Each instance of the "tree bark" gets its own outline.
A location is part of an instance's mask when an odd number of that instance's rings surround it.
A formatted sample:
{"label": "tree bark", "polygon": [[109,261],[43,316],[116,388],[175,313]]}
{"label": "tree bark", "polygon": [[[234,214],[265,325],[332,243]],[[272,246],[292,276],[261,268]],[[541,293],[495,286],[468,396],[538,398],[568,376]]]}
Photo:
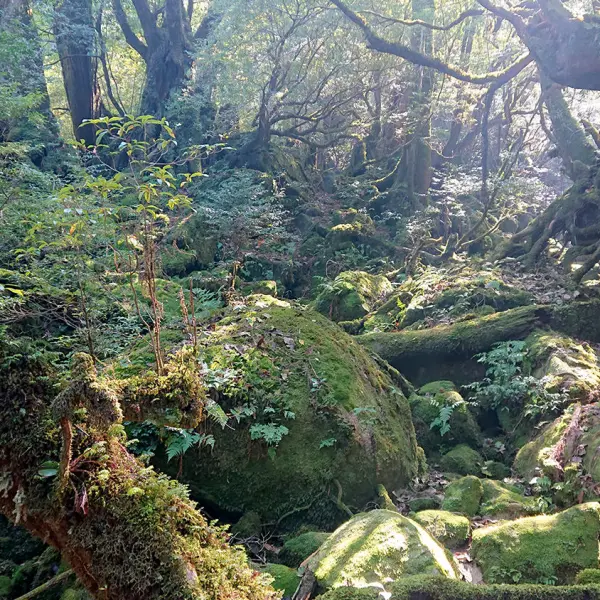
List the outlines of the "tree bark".
{"label": "tree bark", "polygon": [[63,0],[57,5],[54,17],[54,32],[63,75],[63,80],[69,108],[74,136],[77,141],[82,139],[87,146],[95,144],[95,128],[82,122],[100,116],[100,92],[96,78],[97,58],[94,23],[91,2],[87,0]]}

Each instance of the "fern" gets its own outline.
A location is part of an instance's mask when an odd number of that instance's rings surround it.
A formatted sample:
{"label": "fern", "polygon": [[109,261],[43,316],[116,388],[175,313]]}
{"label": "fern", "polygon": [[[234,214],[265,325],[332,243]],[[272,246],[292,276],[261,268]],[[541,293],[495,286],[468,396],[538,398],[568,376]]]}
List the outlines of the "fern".
{"label": "fern", "polygon": [[202,446],[209,446],[213,448],[216,441],[212,435],[198,433],[193,430],[188,430],[169,427],[165,428],[167,435],[165,442],[166,451],[168,462],[174,458],[183,456],[189,449],[195,445]]}
{"label": "fern", "polygon": [[251,440],[264,440],[269,446],[276,446],[282,441],[283,437],[289,433],[289,429],[283,425],[279,425],[272,423],[267,424],[255,424],[250,427]]}

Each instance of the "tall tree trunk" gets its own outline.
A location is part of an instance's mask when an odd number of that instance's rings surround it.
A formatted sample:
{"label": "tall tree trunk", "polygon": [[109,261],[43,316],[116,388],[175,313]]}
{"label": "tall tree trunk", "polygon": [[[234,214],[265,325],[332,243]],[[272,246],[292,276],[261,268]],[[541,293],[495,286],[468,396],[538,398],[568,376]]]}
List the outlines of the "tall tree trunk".
{"label": "tall tree trunk", "polygon": [[[28,0],[0,0],[0,34],[7,37],[2,41],[8,45],[12,36],[17,41],[24,43],[24,50],[18,53],[18,60],[8,60],[1,66],[0,85],[4,83],[11,86],[15,86],[17,93],[25,95],[32,94],[37,94],[41,100],[35,110],[42,114],[45,120],[44,127],[36,133],[42,132],[42,142],[56,141],[58,134],[58,126],[55,118],[50,109],[50,103],[46,80],[43,67],[43,59],[40,40],[37,31],[32,22],[30,5]],[[19,133],[19,139],[28,137],[30,133],[23,128]]]}
{"label": "tall tree trunk", "polygon": [[92,125],[82,125],[84,120],[95,118],[100,115],[100,95],[96,77],[97,60],[96,55],[95,29],[90,0],[61,0],[57,6],[54,18],[54,31],[56,38],[56,44],[62,68],[63,80],[69,108],[74,136],[78,140],[83,139],[86,145],[93,145],[95,141],[95,131]]}

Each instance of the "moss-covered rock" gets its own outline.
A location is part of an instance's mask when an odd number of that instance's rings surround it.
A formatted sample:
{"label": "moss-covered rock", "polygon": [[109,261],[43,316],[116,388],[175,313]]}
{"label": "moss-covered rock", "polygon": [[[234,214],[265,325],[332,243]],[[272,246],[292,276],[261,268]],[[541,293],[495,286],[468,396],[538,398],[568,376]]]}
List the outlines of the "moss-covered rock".
{"label": "moss-covered rock", "polygon": [[395,512],[384,510],[376,510],[371,512],[358,514],[336,530],[307,563],[307,568],[313,572],[321,589],[326,589],[349,585],[360,587],[390,579],[394,580],[409,575],[426,573],[443,575],[453,578],[457,577],[456,565],[448,557],[443,547],[435,540],[417,523]]}
{"label": "moss-covered rock", "polygon": [[[461,443],[476,446],[480,443],[481,437],[480,430],[468,407],[452,382],[446,381],[430,382],[410,396],[409,400],[418,442],[428,455],[439,452],[441,448],[456,445]],[[450,430],[442,435],[439,427],[431,427],[432,423],[440,416],[440,409],[451,407],[452,411],[448,424]]]}
{"label": "moss-covered rock", "polygon": [[323,314],[336,321],[350,321],[362,317],[372,310],[376,303],[394,290],[389,280],[381,275],[374,275],[361,271],[346,271],[337,276],[331,284],[326,284],[315,301],[315,308]]}
{"label": "moss-covered rock", "polygon": [[321,545],[330,537],[330,533],[314,531],[309,531],[290,538],[286,540],[279,555],[279,560],[284,564],[290,567],[298,568],[305,560],[318,550]]}
{"label": "moss-covered rock", "polygon": [[346,505],[359,509],[376,497],[379,482],[391,490],[410,481],[419,469],[417,446],[407,400],[386,371],[382,370],[369,354],[348,335],[320,314],[267,296],[255,296],[230,311],[201,342],[201,357],[205,382],[212,398],[216,398],[229,426],[223,428],[214,421],[209,431],[215,438],[214,450],[208,447],[191,450],[184,457],[183,477],[203,503],[236,513],[256,511],[266,523],[281,518],[280,527],[291,527],[300,519],[325,529],[337,525],[347,513]]}
{"label": "moss-covered rock", "polygon": [[232,534],[239,538],[243,539],[259,535],[262,528],[262,522],[259,514],[253,511],[249,511],[240,518],[238,522],[233,525],[231,529]]}
{"label": "moss-covered rock", "polygon": [[510,467],[503,463],[498,461],[488,460],[490,461],[485,461],[482,467],[482,473],[483,475],[492,479],[501,480],[510,476],[511,475],[511,471]]}
{"label": "moss-covered rock", "polygon": [[581,585],[600,585],[600,569],[596,568],[590,568],[588,569],[584,569],[577,574],[575,579],[575,583]]}
{"label": "moss-covered rock", "polygon": [[413,515],[412,518],[426,529],[430,534],[447,547],[453,549],[463,546],[467,541],[470,530],[470,523],[467,518],[457,514],[442,510],[424,510]]}
{"label": "moss-covered rock", "polygon": [[[600,596],[600,588],[596,585],[556,586],[536,584],[506,585],[475,585],[466,582],[441,577],[421,576],[411,576],[399,580],[385,587],[389,595],[389,600],[571,600],[598,600]],[[373,589],[362,589],[347,587],[342,587],[331,590],[319,597],[319,600],[380,600],[379,590]]]}
{"label": "moss-covered rock", "polygon": [[476,450],[465,444],[460,444],[449,451],[440,458],[440,468],[445,472],[454,473],[462,475],[473,475],[481,473],[481,468],[484,462],[482,457]]}
{"label": "moss-covered rock", "polygon": [[470,517],[475,516],[478,512],[483,494],[483,488],[481,480],[474,476],[467,476],[453,482],[448,485],[445,491],[445,496],[442,505],[443,510],[465,515]]}
{"label": "moss-covered rock", "polygon": [[528,367],[533,376],[546,381],[546,386],[549,391],[566,393],[572,398],[581,400],[586,399],[600,387],[600,370],[599,359],[594,349],[589,345],[552,331],[538,331],[527,338],[528,360]]}
{"label": "moss-covered rock", "polygon": [[297,570],[281,564],[268,564],[260,570],[273,578],[272,585],[274,589],[283,592],[283,598],[288,599],[292,597],[298,587],[300,580]]}
{"label": "moss-covered rock", "polygon": [[486,516],[490,516],[502,519],[512,519],[524,516],[529,515],[535,511],[535,506],[532,498],[525,497],[519,487],[488,479],[482,480],[483,494],[479,514]]}
{"label": "moss-covered rock", "polygon": [[542,472],[555,480],[563,480],[570,470],[578,471],[582,476],[589,476],[593,482],[600,483],[600,454],[597,450],[600,445],[600,408],[597,403],[586,405],[575,403],[567,408],[563,414],[543,429],[537,436],[518,451],[514,463],[514,469],[521,477],[530,478]]}
{"label": "moss-covered rock", "polygon": [[409,500],[408,504],[411,512],[417,512],[429,510],[435,510],[441,507],[441,499],[436,496],[427,496],[425,497],[419,497]]}
{"label": "moss-covered rock", "polygon": [[576,506],[557,514],[523,518],[479,529],[474,532],[471,550],[471,555],[481,569],[486,582],[504,582],[513,581],[515,573],[519,573],[519,581],[526,583],[537,583],[550,581],[561,584],[569,584],[574,582],[576,574],[584,568],[598,568],[598,538],[600,534],[600,503],[589,503]]}

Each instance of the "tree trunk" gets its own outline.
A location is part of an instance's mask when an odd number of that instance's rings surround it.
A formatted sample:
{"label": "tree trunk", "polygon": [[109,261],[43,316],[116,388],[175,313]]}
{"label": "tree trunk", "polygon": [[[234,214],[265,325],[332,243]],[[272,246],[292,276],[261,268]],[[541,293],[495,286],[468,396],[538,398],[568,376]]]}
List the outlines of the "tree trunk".
{"label": "tree trunk", "polygon": [[87,0],[62,0],[57,6],[54,18],[54,31],[56,38],[56,44],[61,64],[64,84],[75,140],[83,140],[87,146],[95,144],[95,129],[90,125],[82,125],[83,121],[100,116],[100,95],[96,77],[97,60],[96,55],[95,30],[91,2]]}
{"label": "tree trunk", "polygon": [[[26,351],[6,343],[0,335],[0,512],[59,550],[93,597],[103,600],[157,600],[166,598],[194,600],[275,600],[275,593],[247,565],[244,551],[229,546],[222,531],[205,520],[179,484],[159,475],[128,453],[123,443],[121,405],[130,419],[136,415],[135,404],[142,406],[147,390],[158,383],[156,379],[134,387],[102,381],[97,378],[90,356],[76,354],[67,387],[58,396],[54,390],[57,374],[43,357],[29,358]],[[164,389],[167,404],[182,390],[187,398],[197,396],[199,387],[188,385],[172,371],[171,391]],[[63,437],[57,423],[61,420],[73,423],[71,436]],[[60,455],[69,457],[67,464],[57,467]],[[198,419],[201,412],[197,408],[189,415]],[[156,405],[148,396],[148,406]]]}

